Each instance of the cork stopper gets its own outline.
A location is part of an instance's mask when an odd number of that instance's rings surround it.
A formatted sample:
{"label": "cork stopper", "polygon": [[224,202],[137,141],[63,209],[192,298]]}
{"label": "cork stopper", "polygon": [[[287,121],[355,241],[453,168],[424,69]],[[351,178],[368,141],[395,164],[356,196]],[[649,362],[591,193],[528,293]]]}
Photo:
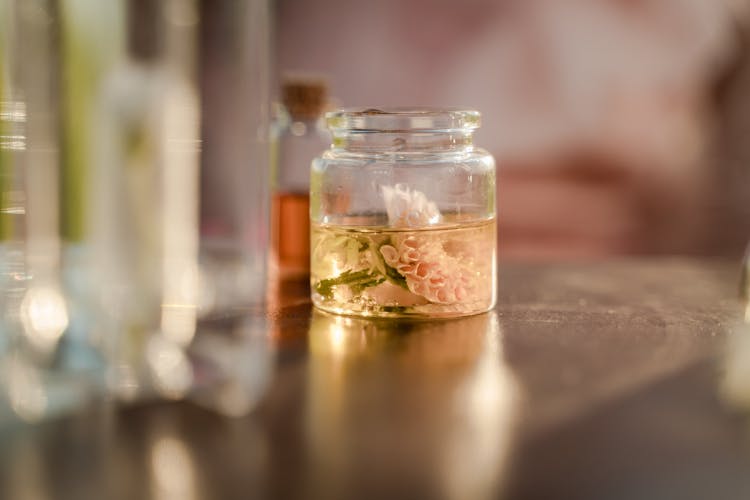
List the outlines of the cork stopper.
{"label": "cork stopper", "polygon": [[326,107],[328,95],[328,89],[325,81],[318,79],[287,79],[282,85],[282,97],[283,103],[293,120],[297,120],[316,119],[322,115]]}

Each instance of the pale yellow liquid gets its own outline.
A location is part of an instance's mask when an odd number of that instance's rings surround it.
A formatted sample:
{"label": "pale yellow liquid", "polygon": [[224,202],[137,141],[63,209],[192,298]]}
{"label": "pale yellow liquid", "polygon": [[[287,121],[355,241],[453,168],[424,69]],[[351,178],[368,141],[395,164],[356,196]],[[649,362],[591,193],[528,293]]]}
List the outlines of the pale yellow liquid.
{"label": "pale yellow liquid", "polygon": [[[423,229],[397,229],[386,227],[311,224],[311,286],[313,303],[319,308],[331,312],[364,316],[397,317],[456,317],[484,312],[494,307],[496,296],[496,223],[494,219],[475,223],[451,223],[450,218],[445,216],[446,223]],[[438,276],[439,284],[420,288],[420,282],[414,274],[403,274],[387,263],[382,250],[385,246],[397,249],[396,255],[405,254],[407,239],[424,250],[408,262],[413,265],[423,264],[431,269],[429,276]],[[442,293],[442,286],[449,293]]]}

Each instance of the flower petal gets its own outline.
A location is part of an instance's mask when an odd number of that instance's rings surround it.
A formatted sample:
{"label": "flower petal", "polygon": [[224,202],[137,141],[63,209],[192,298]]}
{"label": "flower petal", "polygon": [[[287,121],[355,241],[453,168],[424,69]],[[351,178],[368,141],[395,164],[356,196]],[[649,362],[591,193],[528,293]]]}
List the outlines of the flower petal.
{"label": "flower petal", "polygon": [[380,252],[383,257],[390,267],[395,267],[399,259],[398,255],[398,251],[392,246],[388,245],[384,245],[380,247]]}

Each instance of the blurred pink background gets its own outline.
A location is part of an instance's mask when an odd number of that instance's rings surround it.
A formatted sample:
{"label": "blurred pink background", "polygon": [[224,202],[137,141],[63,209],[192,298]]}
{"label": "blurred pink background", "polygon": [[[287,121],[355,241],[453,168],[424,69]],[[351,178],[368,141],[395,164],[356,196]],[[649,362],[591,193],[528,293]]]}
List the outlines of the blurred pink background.
{"label": "blurred pink background", "polygon": [[500,256],[509,259],[570,259],[612,255],[665,253],[674,254],[739,255],[750,235],[749,149],[744,136],[750,129],[750,83],[748,79],[748,2],[727,0],[483,0],[449,1],[281,0],[276,3],[277,81],[287,74],[305,73],[326,76],[338,106],[443,106],[476,108],[483,113],[483,126],[477,134],[477,144],[495,154],[499,167]]}

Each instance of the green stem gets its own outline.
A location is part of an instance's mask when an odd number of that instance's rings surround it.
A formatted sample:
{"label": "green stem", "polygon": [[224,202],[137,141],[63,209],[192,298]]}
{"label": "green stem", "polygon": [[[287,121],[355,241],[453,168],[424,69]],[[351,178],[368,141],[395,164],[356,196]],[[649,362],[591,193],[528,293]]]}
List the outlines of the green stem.
{"label": "green stem", "polygon": [[392,283],[405,289],[405,290],[409,290],[405,277],[399,273],[396,269],[388,265],[385,261],[380,251],[380,247],[386,244],[385,242],[380,244],[375,251],[376,257],[381,261],[383,265],[385,270],[386,278]]}
{"label": "green stem", "polygon": [[354,272],[350,271],[345,272],[336,277],[322,280],[315,285],[315,291],[319,294],[328,299],[332,298],[333,290],[335,286],[345,285],[350,286],[354,293],[358,293],[366,288],[377,285],[385,281],[384,277],[373,274],[369,269]]}

